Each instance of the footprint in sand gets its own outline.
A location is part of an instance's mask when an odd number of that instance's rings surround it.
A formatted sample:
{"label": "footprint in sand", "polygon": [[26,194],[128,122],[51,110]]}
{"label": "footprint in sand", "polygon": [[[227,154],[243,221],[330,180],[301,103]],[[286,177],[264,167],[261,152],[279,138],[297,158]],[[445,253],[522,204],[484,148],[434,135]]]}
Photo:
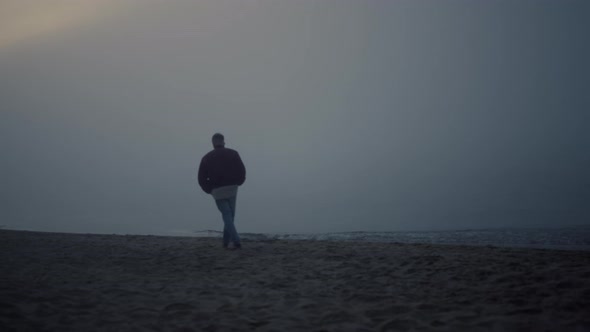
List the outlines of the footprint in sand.
{"label": "footprint in sand", "polygon": [[194,312],[196,308],[192,305],[187,303],[174,303],[166,306],[161,313],[161,316],[168,318],[179,318],[187,316]]}

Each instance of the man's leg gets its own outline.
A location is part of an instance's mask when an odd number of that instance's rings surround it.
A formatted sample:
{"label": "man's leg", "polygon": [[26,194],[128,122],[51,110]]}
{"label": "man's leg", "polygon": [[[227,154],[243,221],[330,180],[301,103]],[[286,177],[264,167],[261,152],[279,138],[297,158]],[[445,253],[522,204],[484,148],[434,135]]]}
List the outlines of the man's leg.
{"label": "man's leg", "polygon": [[217,206],[222,215],[223,223],[224,221],[223,240],[223,247],[227,248],[230,241],[231,237],[229,230],[228,224],[233,224],[233,217],[231,207],[229,201],[226,199],[222,199],[218,200],[215,200]]}
{"label": "man's leg", "polygon": [[226,247],[228,246],[230,241],[232,241],[236,247],[241,247],[239,237],[235,228],[234,222],[235,206],[235,197],[227,199],[216,200],[217,207],[222,214],[224,224],[223,241],[223,246]]}
{"label": "man's leg", "polygon": [[230,234],[230,238],[233,242],[236,247],[241,247],[241,242],[237,231],[235,227],[234,218],[235,220],[236,202],[237,196],[234,196],[228,199],[231,211],[232,211],[232,230]]}
{"label": "man's leg", "polygon": [[235,220],[236,203],[237,196],[234,196],[228,199],[232,213],[232,216]]}

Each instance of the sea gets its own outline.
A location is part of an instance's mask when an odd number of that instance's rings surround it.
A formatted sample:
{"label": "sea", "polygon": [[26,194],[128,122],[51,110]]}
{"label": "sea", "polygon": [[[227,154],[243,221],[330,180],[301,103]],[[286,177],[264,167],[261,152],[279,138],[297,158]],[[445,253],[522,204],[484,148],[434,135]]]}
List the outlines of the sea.
{"label": "sea", "polygon": [[[407,231],[375,232],[363,231],[297,234],[275,233],[239,233],[244,242],[249,241],[301,240],[322,241],[350,241],[392,243],[411,243],[487,246],[547,249],[572,250],[590,251],[590,225],[537,228],[507,228],[469,229],[434,231]],[[222,232],[214,230],[203,230],[194,232],[191,236],[202,237],[222,237]]]}

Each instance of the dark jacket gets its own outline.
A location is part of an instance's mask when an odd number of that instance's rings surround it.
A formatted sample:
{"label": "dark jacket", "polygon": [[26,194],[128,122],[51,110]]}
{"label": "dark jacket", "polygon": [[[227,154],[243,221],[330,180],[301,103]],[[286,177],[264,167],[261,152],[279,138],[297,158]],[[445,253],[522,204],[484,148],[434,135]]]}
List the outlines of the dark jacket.
{"label": "dark jacket", "polygon": [[212,189],[219,187],[231,185],[242,185],[245,181],[245,167],[237,151],[223,147],[217,147],[205,155],[202,159],[199,167],[198,178],[199,184],[205,193],[211,193]]}

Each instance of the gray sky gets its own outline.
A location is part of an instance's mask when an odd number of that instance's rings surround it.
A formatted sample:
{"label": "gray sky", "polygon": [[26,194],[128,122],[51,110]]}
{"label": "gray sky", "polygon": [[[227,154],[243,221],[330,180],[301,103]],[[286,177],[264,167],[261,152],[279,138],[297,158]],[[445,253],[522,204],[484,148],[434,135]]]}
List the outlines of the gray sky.
{"label": "gray sky", "polygon": [[34,1],[4,0],[0,2],[0,78],[1,224],[14,229],[77,232],[172,234],[223,227],[212,198],[201,191],[195,179],[200,158],[211,149],[210,136],[217,131],[225,133],[227,146],[239,151],[247,167],[247,179],[238,196],[236,224],[240,232],[279,232],[380,231],[590,224],[590,132],[588,64],[589,5],[583,1],[429,1],[157,0]]}

